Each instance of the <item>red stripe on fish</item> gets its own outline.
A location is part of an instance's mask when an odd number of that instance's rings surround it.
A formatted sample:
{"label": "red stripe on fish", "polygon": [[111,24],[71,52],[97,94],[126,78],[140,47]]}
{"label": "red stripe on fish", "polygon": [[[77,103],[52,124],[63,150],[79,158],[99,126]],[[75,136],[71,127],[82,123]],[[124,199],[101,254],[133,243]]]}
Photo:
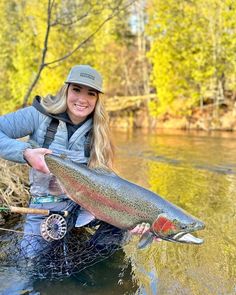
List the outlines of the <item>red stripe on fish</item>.
{"label": "red stripe on fish", "polygon": [[[123,223],[119,223],[116,218],[112,218],[112,216],[110,216],[105,213],[98,207],[96,207],[96,212],[97,213],[93,212],[93,206],[91,206],[87,205],[86,208],[89,212],[99,219],[105,221],[110,224],[112,224],[117,227],[122,228],[126,228]],[[65,193],[69,196],[70,194],[71,199],[77,202],[77,197],[73,195],[72,195],[67,191],[65,189]],[[82,205],[83,207],[83,204]]]}
{"label": "red stripe on fish", "polygon": [[[82,193],[82,194],[87,196],[92,199],[92,200],[97,201],[102,204],[121,212],[126,212],[126,213],[138,216],[145,219],[146,221],[147,215],[147,214],[141,212],[134,208],[130,208],[126,205],[128,204],[123,204],[115,200],[110,200],[101,194],[95,191],[80,183],[76,180],[72,178],[68,178],[68,183],[72,189],[74,196],[74,192],[78,193]],[[70,196],[70,188],[67,188],[68,196]],[[74,201],[78,202],[73,196]]]}

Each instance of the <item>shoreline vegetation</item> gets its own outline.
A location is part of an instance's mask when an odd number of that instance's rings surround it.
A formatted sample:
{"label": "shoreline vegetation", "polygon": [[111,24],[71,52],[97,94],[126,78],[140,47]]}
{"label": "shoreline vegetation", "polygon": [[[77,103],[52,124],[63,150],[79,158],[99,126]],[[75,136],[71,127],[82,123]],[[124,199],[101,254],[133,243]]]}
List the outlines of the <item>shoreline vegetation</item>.
{"label": "shoreline vegetation", "polygon": [[211,131],[236,131],[236,111],[230,111],[220,110],[220,114],[216,115],[212,112],[197,110],[192,113],[192,115],[188,115],[180,117],[176,116],[170,116],[164,117],[160,120],[157,120],[157,129],[161,128],[162,129],[171,129],[192,130],[203,130],[208,132]]}
{"label": "shoreline vegetation", "polygon": [[[28,207],[29,193],[28,167],[27,165],[23,165],[0,159],[0,171],[1,175],[0,186],[0,206],[3,207],[13,206]],[[8,221],[10,224],[14,218],[15,220],[16,214],[14,213],[0,211],[0,226],[8,225]],[[2,234],[1,230],[0,234]]]}
{"label": "shoreline vegetation", "polygon": [[[224,110],[233,110],[236,99],[236,21],[235,17],[236,5],[231,1],[208,0],[190,1],[139,1],[98,1],[91,6],[91,3],[64,1],[59,2],[43,0],[33,4],[29,1],[13,1],[2,1],[0,12],[3,32],[0,37],[2,52],[0,56],[1,72],[1,84],[0,113],[4,114],[30,104],[35,95],[45,96],[50,93],[55,95],[65,80],[65,72],[76,64],[89,64],[102,73],[106,98],[112,106],[114,96],[119,97],[122,106],[128,102],[133,103],[130,99],[138,96],[153,95],[148,102],[149,116],[135,114],[135,120],[132,119],[132,111],[127,115],[128,121],[121,124],[136,128],[145,127],[214,130],[235,130],[235,122],[230,113],[225,117]],[[205,110],[210,104],[214,105],[213,110],[206,115]],[[130,98],[126,103],[121,97]],[[71,36],[77,36],[76,40]],[[142,113],[142,109],[136,112]],[[202,112],[203,118],[199,118]]]}
{"label": "shoreline vegetation", "polygon": [[229,131],[233,132],[236,131],[236,102],[232,101],[228,105],[223,101],[220,105],[208,104],[201,107],[191,108],[193,109],[183,114],[169,113],[167,112],[161,115],[156,116],[152,116],[152,111],[149,107],[148,102],[144,101],[138,107],[134,105],[128,108],[116,111],[110,111],[110,123],[112,128],[124,130],[137,129],[150,129],[155,130],[158,134],[158,130],[163,129],[197,130],[208,131]]}

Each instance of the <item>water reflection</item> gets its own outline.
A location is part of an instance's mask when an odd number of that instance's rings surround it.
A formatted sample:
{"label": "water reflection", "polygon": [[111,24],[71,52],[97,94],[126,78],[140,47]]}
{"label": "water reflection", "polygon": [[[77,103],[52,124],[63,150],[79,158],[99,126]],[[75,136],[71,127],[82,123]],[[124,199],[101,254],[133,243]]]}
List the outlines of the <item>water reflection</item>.
{"label": "water reflection", "polygon": [[[110,259],[94,266],[76,278],[66,279],[61,282],[39,281],[34,283],[34,289],[42,294],[80,294],[151,295],[177,295],[186,294],[190,295],[235,294],[236,280],[236,244],[235,237],[236,215],[236,135],[229,133],[213,133],[169,131],[154,133],[146,132],[124,133],[113,130],[113,132],[117,148],[117,169],[120,175],[127,179],[154,191],[192,214],[205,222],[206,230],[199,232],[199,236],[205,240],[204,244],[200,246],[164,242],[154,243],[149,247],[143,250],[137,250],[138,237],[134,237],[132,241],[124,247],[125,258],[121,251]],[[7,270],[3,270],[1,275],[0,284],[5,280],[3,274]]]}
{"label": "water reflection", "polygon": [[[112,257],[97,264],[69,278],[65,278],[60,280],[49,280],[45,279],[41,280],[36,280],[18,271],[13,267],[0,268],[0,295],[18,295],[22,294],[35,295],[65,295],[63,294],[76,295],[78,294],[83,295],[97,295],[112,294],[116,295],[125,294],[134,294],[138,288],[137,284],[133,281],[131,276],[132,270],[129,260],[124,259],[124,251],[117,251]],[[130,293],[126,293],[127,290]]]}
{"label": "water reflection", "polygon": [[[217,133],[213,134],[177,132],[176,134],[161,133],[157,134],[139,133],[126,135],[119,133],[116,137],[119,148],[118,167],[124,177],[150,189],[191,213],[206,223],[206,228],[203,232],[199,232],[199,236],[204,237],[205,243],[201,246],[172,244],[167,242],[162,242],[157,245],[153,245],[148,249],[135,255],[135,244],[131,250],[131,244],[126,249],[127,256],[136,261],[134,265],[139,264],[139,268],[134,268],[134,275],[141,285],[148,285],[147,280],[150,280],[150,271],[156,270],[156,277],[158,277],[158,294],[235,294],[236,276],[236,245],[235,241],[236,209],[235,197],[236,193],[236,156],[235,152],[236,144],[236,136],[230,133]],[[157,294],[146,287],[146,294]],[[143,267],[145,272],[137,271]]]}

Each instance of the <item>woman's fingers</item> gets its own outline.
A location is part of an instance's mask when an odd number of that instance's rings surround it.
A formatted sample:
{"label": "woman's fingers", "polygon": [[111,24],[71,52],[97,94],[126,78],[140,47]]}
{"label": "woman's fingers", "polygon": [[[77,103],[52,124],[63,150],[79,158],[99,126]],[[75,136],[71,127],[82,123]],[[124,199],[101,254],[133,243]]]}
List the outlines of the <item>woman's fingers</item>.
{"label": "woman's fingers", "polygon": [[143,224],[139,224],[133,229],[129,231],[133,234],[142,234],[149,230],[150,228],[150,224],[148,223],[141,223]]}
{"label": "woman's fingers", "polygon": [[35,169],[41,172],[46,173],[50,173],[50,172],[46,164],[44,157],[47,153],[48,154],[52,153],[52,151],[48,149],[44,148],[38,148],[34,149],[26,149],[24,152],[24,157],[25,159],[28,163],[31,166]]}
{"label": "woman's fingers", "polygon": [[[138,224],[134,229],[130,230],[130,233],[140,235],[144,234],[144,233],[150,229],[150,224],[148,223],[140,223],[142,224]],[[161,239],[155,236],[154,239],[157,242],[163,241]]]}

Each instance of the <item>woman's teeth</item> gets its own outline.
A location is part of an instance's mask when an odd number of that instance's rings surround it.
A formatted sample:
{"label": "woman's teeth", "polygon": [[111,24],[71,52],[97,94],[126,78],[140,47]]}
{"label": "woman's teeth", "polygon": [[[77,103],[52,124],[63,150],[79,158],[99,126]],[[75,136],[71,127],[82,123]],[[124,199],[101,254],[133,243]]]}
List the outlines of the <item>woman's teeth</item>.
{"label": "woman's teeth", "polygon": [[82,110],[86,108],[86,106],[79,105],[75,104],[75,107]]}

